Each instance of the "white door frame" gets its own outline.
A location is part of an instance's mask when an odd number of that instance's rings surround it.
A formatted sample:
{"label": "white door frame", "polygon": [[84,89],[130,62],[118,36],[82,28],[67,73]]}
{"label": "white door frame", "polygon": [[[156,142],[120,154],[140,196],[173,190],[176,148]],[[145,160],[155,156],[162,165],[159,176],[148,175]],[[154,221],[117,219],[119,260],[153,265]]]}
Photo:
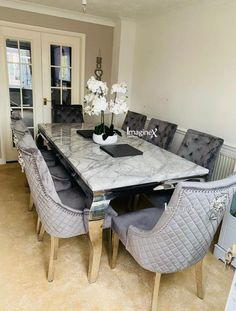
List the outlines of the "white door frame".
{"label": "white door frame", "polygon": [[[4,138],[6,134],[6,128],[5,124],[4,119],[7,115],[7,111],[6,102],[9,103],[9,93],[6,68],[5,46],[4,37],[2,34],[1,28],[4,27],[12,28],[27,31],[35,31],[41,33],[58,34],[58,35],[79,37],[81,39],[80,44],[81,42],[80,72],[81,74],[80,77],[80,101],[83,106],[84,89],[85,71],[85,49],[86,35],[81,33],[67,31],[57,30],[49,28],[21,24],[12,22],[0,21],[0,74],[1,78],[0,89],[1,98],[0,99],[0,164],[6,164],[6,151],[3,137]],[[9,116],[10,119],[10,113]],[[37,118],[39,120],[41,119]]]}
{"label": "white door frame", "polygon": [[8,83],[6,74],[5,69],[6,65],[5,48],[5,43],[2,34],[2,30],[0,26],[0,75],[2,78],[0,85],[0,92],[1,96],[0,101],[0,112],[1,110],[0,117],[0,164],[5,164],[6,162],[6,158],[5,143],[4,139],[5,133],[5,123],[4,119],[6,116],[6,108],[7,108],[5,103],[9,100],[7,97],[8,91],[9,93],[8,87]]}

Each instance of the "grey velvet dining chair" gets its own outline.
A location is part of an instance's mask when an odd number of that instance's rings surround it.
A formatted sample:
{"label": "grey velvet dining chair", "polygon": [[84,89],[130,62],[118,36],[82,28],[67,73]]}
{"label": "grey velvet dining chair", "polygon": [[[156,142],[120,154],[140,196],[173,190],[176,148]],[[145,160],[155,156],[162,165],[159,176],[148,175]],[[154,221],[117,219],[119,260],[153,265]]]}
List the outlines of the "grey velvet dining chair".
{"label": "grey velvet dining chair", "polygon": [[14,142],[17,143],[25,134],[26,133],[30,133],[28,128],[27,128],[22,120],[23,119],[12,119],[11,117],[11,128],[13,132],[14,138]]}
{"label": "grey velvet dining chair", "polygon": [[[54,182],[57,191],[66,190],[71,188],[71,180],[70,176],[62,165],[56,164],[56,160],[54,156],[51,151],[41,150],[41,152],[48,166]],[[32,136],[30,132],[22,120],[21,115],[17,112],[12,112],[11,117],[11,126],[13,133],[15,146],[18,148],[19,144],[25,146],[25,148],[37,148]],[[29,205],[29,210],[32,210],[33,206],[33,202],[30,196]]]}
{"label": "grey velvet dining chair", "polygon": [[[17,143],[25,134],[26,133],[30,133],[29,129],[27,127],[23,121],[21,115],[17,112],[12,112],[11,117],[11,128],[13,132],[14,138],[14,142],[16,145],[17,147]],[[46,162],[49,167],[52,167],[56,165],[56,160],[55,156],[51,150],[46,150],[42,149],[41,152]]]}
{"label": "grey velvet dining chair", "polygon": [[16,110],[12,110],[14,111],[11,111],[11,115],[10,116],[12,124],[13,123],[18,120],[21,120],[22,118],[20,112]]}
{"label": "grey velvet dining chair", "polygon": [[209,134],[197,131],[189,128],[177,152],[177,156],[178,155],[208,169],[209,171],[207,178],[207,180],[211,180],[214,168],[222,146],[224,142],[224,139]]}
{"label": "grey velvet dining chair", "polygon": [[[224,141],[223,139],[209,134],[197,131],[189,128],[176,154],[205,168],[207,168],[209,171],[208,175],[203,178],[207,181],[211,180],[212,176],[219,153]],[[153,206],[163,205],[164,203],[168,203],[174,190],[173,189],[175,185],[171,182],[163,185],[165,189],[161,189],[156,191],[151,192],[146,196]]]}
{"label": "grey velvet dining chair", "polygon": [[52,106],[52,122],[55,123],[83,123],[84,121],[83,114],[83,110],[82,105],[61,105],[57,104]]}
{"label": "grey velvet dining chair", "polygon": [[169,150],[171,144],[173,140],[175,133],[177,129],[177,125],[169,122],[153,118],[149,121],[148,125],[147,130],[149,133],[143,137],[145,140],[159,147],[164,149]]}
{"label": "grey velvet dining chair", "polygon": [[[71,188],[71,178],[70,176],[63,166],[60,163],[56,164],[56,162],[54,166],[49,166],[49,170],[51,175],[53,179],[54,184],[57,191],[66,190],[70,188]],[[29,131],[21,132],[20,136],[16,130],[15,125],[12,126],[12,127],[15,138],[16,136],[15,143],[17,148],[23,147],[27,149],[29,148],[36,149],[37,147],[34,141],[32,136]],[[33,206],[33,203],[31,198],[30,197],[29,206],[29,210],[32,210]]]}
{"label": "grey velvet dining chair", "polygon": [[145,128],[145,124],[146,122],[147,116],[144,115],[136,112],[130,111],[128,111],[126,115],[125,119],[123,123],[122,128],[125,131],[127,131],[127,128],[129,128],[129,130],[135,131],[139,131],[144,129]]}
{"label": "grey velvet dining chair", "polygon": [[113,249],[111,261],[111,267],[115,269],[118,251],[119,239],[122,242],[128,251],[139,264],[144,268],[155,273],[155,278],[152,302],[152,311],[157,310],[158,294],[161,274],[171,273],[183,270],[191,266],[195,265],[197,288],[197,296],[203,299],[202,273],[203,258],[206,254],[226,210],[230,208],[234,194],[236,193],[236,174],[220,181],[208,182],[183,182],[178,184],[166,209],[162,208],[151,208],[138,211],[112,218],[113,244]]}
{"label": "grey velvet dining chair", "polygon": [[[72,201],[76,196],[76,189],[68,190],[72,188],[72,183],[70,177],[70,176],[65,169],[62,164],[58,164],[57,166],[52,167],[48,167],[48,170],[53,181],[53,182],[56,192],[62,194],[64,198],[65,197],[64,193],[65,193],[69,196]],[[31,150],[39,150],[37,151],[41,153],[41,152],[37,147],[30,133],[26,133],[17,143],[18,148],[19,152],[21,149],[26,150],[30,149]],[[31,193],[30,195],[29,210],[32,210],[33,206],[33,199]],[[24,165],[24,163],[21,158],[20,156],[19,159],[20,164]],[[37,233],[38,231],[40,229],[37,229]],[[39,224],[36,226],[39,227]],[[67,190],[67,192],[64,191]]]}
{"label": "grey velvet dining chair", "polygon": [[[54,277],[54,262],[57,257],[59,238],[69,238],[88,233],[89,209],[91,201],[90,201],[79,187],[73,188],[63,191],[57,192],[47,166],[39,150],[37,149],[29,149],[19,148],[19,155],[22,160],[21,162],[26,174],[32,195],[33,201],[41,223],[40,234],[39,236],[42,237],[45,231],[51,236],[51,246],[48,273],[48,281],[53,281]],[[116,214],[112,208],[107,208],[106,217],[104,221],[103,228],[107,228],[110,227],[111,221],[111,216],[115,216]]]}

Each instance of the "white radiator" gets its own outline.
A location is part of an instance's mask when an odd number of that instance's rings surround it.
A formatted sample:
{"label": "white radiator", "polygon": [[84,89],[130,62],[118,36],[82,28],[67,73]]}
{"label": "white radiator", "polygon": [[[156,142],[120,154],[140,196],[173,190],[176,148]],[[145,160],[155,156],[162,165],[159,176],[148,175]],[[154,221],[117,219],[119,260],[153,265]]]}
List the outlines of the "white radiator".
{"label": "white radiator", "polygon": [[236,158],[232,156],[226,155],[222,153],[221,153],[218,158],[216,163],[214,171],[213,170],[212,180],[218,180],[226,177],[233,173],[236,163]]}

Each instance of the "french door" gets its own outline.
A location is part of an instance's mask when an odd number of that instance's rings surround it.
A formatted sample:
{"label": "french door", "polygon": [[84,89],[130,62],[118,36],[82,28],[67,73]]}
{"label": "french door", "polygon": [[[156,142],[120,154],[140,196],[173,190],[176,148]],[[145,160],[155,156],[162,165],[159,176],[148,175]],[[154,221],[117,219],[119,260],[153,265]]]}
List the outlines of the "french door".
{"label": "french door", "polygon": [[1,109],[3,112],[4,117],[2,121],[3,143],[5,154],[5,159],[8,161],[13,161],[17,159],[17,155],[12,138],[12,132],[10,126],[10,117],[11,111],[18,111],[31,132],[34,136],[37,123],[42,121],[42,114],[39,103],[42,97],[42,90],[39,81],[42,81],[41,70],[41,62],[40,51],[41,47],[40,42],[40,33],[26,30],[15,29],[8,27],[1,27],[1,53],[0,55],[2,67],[1,73],[1,80],[3,80],[5,92],[2,92],[5,94],[3,102],[1,102]]}
{"label": "french door", "polygon": [[17,159],[17,155],[12,138],[12,132],[10,126],[10,117],[11,111],[18,111],[21,115],[23,120],[34,137],[37,132],[37,125],[42,122],[46,123],[51,121],[51,110],[54,104],[60,104],[68,105],[81,103],[83,96],[84,52],[84,38],[66,35],[55,34],[0,26],[0,77],[2,82],[1,91],[0,105],[2,117],[0,126],[2,142],[1,154],[3,154],[6,161],[13,161]]}
{"label": "french door", "polygon": [[[83,100],[83,78],[80,72],[83,72],[84,68],[83,54],[81,50],[81,42],[79,38],[65,36],[45,33],[42,33],[42,54],[43,86],[44,121],[45,122],[51,122],[51,110],[55,104],[66,105],[80,104]],[[82,80],[82,84],[78,82]]]}

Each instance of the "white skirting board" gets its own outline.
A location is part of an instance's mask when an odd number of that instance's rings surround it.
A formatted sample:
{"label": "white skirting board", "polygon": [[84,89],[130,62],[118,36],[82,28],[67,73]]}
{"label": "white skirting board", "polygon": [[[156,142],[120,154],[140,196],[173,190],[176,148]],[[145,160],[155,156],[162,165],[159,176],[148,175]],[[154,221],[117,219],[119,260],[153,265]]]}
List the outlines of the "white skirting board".
{"label": "white skirting board", "polygon": [[0,158],[0,165],[5,164],[6,164],[4,160]]}

